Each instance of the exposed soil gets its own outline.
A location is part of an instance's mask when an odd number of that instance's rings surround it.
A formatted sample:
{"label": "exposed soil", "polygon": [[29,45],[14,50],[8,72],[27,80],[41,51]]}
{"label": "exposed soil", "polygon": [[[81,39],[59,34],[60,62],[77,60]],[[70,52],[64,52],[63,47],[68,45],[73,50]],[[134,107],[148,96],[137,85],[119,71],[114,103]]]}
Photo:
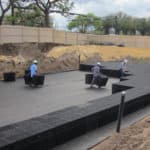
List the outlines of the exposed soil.
{"label": "exposed soil", "polygon": [[101,58],[101,60],[106,61],[112,61],[119,60],[125,57],[127,58],[127,57],[135,59],[141,59],[139,60],[149,59],[150,57],[150,49],[138,48],[123,47],[111,46],[106,46],[90,45],[86,45],[80,46],[81,45],[77,46],[67,46],[55,47],[46,55],[49,56],[57,58],[64,54],[65,53],[71,53],[73,52],[77,54],[77,55],[80,54],[81,56],[81,60],[84,61],[89,58],[94,56],[94,55]]}
{"label": "exposed soil", "polygon": [[120,133],[115,133],[97,145],[92,148],[91,150],[150,150],[150,116],[148,116],[146,117],[140,121],[139,121],[127,128],[123,129],[122,129]]}
{"label": "exposed soil", "polygon": [[78,69],[79,63],[79,54],[80,56],[81,63],[84,62],[91,63],[95,63],[98,61],[114,61],[119,60],[126,57],[131,59],[138,60],[142,61],[149,60],[150,56],[150,50],[148,49],[140,49],[123,47],[111,46],[86,45],[82,46],[76,45],[78,46],[64,46],[49,44],[39,44],[41,45],[34,43],[25,43],[23,44],[9,44],[1,45],[0,48],[0,79],[3,79],[3,73],[12,71],[16,72],[17,77],[22,77],[24,74],[24,70],[28,68],[31,63],[33,59],[37,59],[39,63],[38,62],[39,73],[55,72],[60,71],[73,70]]}

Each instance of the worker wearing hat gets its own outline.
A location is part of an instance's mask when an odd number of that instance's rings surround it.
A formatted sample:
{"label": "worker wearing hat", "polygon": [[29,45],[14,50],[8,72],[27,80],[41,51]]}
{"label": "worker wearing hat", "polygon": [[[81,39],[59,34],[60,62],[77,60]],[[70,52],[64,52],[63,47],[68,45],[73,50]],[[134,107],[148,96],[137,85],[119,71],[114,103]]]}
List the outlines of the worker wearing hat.
{"label": "worker wearing hat", "polygon": [[37,71],[38,67],[37,68],[38,61],[37,60],[33,60],[33,62],[30,67],[31,77],[32,78],[37,75]]}
{"label": "worker wearing hat", "polygon": [[100,70],[101,64],[102,63],[98,62],[97,63],[92,69],[93,77],[90,87],[92,88],[94,83],[95,83],[98,77],[100,77]]}

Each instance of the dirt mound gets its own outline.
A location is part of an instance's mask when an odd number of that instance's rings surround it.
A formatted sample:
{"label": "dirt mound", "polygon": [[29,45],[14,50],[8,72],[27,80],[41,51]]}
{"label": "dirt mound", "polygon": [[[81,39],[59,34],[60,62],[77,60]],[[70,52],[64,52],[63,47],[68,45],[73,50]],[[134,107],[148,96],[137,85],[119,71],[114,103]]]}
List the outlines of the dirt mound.
{"label": "dirt mound", "polygon": [[128,128],[122,129],[120,133],[115,133],[110,137],[105,140],[90,150],[150,150],[150,116],[147,116],[142,120],[132,125]]}
{"label": "dirt mound", "polygon": [[106,61],[110,61],[119,60],[125,57],[129,57],[135,59],[149,59],[150,57],[150,49],[135,48],[123,47],[111,46],[107,46],[89,45],[84,45],[82,46],[64,46],[56,47],[52,49],[47,53],[47,57],[50,57],[59,58],[61,55],[74,52],[77,55],[79,55],[79,53],[81,57],[81,61],[87,61],[85,60],[92,58],[90,57],[98,56],[101,60]]}
{"label": "dirt mound", "polygon": [[[17,73],[17,77],[22,77],[24,74],[24,70],[28,68],[31,63],[33,59],[37,59],[39,63],[39,73],[55,72],[60,71],[64,71],[69,70],[78,69],[79,63],[79,56],[80,54],[81,63],[94,63],[98,61],[106,61],[119,60],[125,57],[127,57],[131,59],[143,60],[148,59],[150,58],[150,50],[148,49],[139,49],[123,47],[109,46],[87,45],[79,46],[81,45],[73,46],[61,46],[47,45],[48,50],[45,51],[45,43],[44,45],[40,45],[40,49],[38,44],[34,43],[24,43],[22,46],[17,44],[11,47],[12,46],[8,44],[5,48],[5,55],[0,54],[0,79],[2,79],[2,76],[4,72],[14,71]],[[13,48],[15,48],[15,46],[17,50],[16,51],[15,49],[13,54]],[[3,50],[0,50],[1,54]],[[7,52],[7,48],[8,50],[8,55]],[[1,46],[0,49],[2,48]]]}
{"label": "dirt mound", "polygon": [[24,73],[25,70],[29,68],[30,64],[31,64],[33,59],[37,59],[38,61],[38,70],[39,74],[43,73],[58,72],[70,70],[73,70],[78,69],[79,65],[78,58],[76,55],[72,54],[65,54],[61,56],[58,58],[50,57],[46,57],[42,52],[41,54],[35,57],[31,57],[27,58],[28,57],[23,57],[22,55],[14,56],[8,56],[0,55],[0,79],[3,79],[3,73],[6,72],[16,72],[16,76],[19,77],[23,77]]}

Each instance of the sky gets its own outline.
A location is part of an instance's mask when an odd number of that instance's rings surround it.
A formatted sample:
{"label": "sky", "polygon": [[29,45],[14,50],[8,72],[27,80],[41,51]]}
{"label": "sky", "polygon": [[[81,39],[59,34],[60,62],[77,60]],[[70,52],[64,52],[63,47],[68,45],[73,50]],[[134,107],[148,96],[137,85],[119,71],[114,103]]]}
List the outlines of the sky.
{"label": "sky", "polygon": [[[74,7],[71,12],[85,14],[89,13],[93,13],[97,16],[100,17],[104,17],[108,15],[116,13],[120,11],[132,16],[139,17],[150,17],[150,0],[72,0],[74,3]],[[66,25],[68,24],[68,20],[72,19],[71,18],[67,19],[58,14],[53,14],[54,22],[56,28],[59,29],[66,29]]]}

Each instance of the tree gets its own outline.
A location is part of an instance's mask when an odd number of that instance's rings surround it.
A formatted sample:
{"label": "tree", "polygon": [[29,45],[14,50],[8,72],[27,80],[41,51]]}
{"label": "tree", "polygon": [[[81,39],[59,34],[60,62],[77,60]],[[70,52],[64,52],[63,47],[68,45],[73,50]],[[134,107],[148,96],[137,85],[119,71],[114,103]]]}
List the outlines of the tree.
{"label": "tree", "polygon": [[148,18],[146,20],[145,31],[146,33],[144,34],[149,35],[150,35],[150,18]]}
{"label": "tree", "polygon": [[7,13],[10,8],[13,1],[14,0],[8,0],[6,3],[6,0],[2,0],[4,1],[0,0],[0,26],[2,24],[5,14]]}
{"label": "tree", "polygon": [[128,34],[130,35],[134,35],[136,32],[136,21],[134,20],[137,20],[133,17],[127,15],[124,13],[121,12],[111,15],[105,17],[104,22],[104,28],[105,34],[109,34],[109,29],[113,27],[114,29],[115,27],[116,34],[118,34],[122,33],[126,35]]}
{"label": "tree", "polygon": [[118,13],[117,17],[118,15],[119,25],[120,31],[122,31],[122,33],[126,35],[129,34],[130,34],[135,31],[134,22],[133,18],[124,13],[120,12],[121,13]]}
{"label": "tree", "polygon": [[[33,26],[38,27],[44,26],[44,17],[42,13],[38,7],[36,5],[34,8],[26,10],[19,9],[15,10],[13,18],[12,15],[10,15],[6,16],[6,19],[5,20],[7,24],[11,24],[13,19],[14,24],[19,25]],[[52,26],[53,25],[51,20],[51,25],[49,26]]]}
{"label": "tree", "polygon": [[43,13],[45,18],[45,25],[43,26],[48,27],[49,27],[49,14],[54,13],[59,13],[63,15],[66,15],[71,10],[73,6],[73,2],[70,2],[70,0],[33,0],[39,8]]}
{"label": "tree", "polygon": [[21,0],[12,0],[11,5],[11,15],[12,21],[11,19],[11,24],[14,25],[15,23],[13,18],[15,18],[15,7],[17,3],[18,5]]}
{"label": "tree", "polygon": [[109,34],[109,30],[110,28],[114,28],[115,29],[115,33],[118,34],[120,34],[122,32],[124,34],[128,34],[128,33],[131,27],[132,29],[133,27],[133,22],[132,18],[124,13],[120,12],[118,12],[118,13],[107,16],[104,18],[104,28],[105,34]]}
{"label": "tree", "polygon": [[[33,0],[13,0],[13,2],[11,4],[11,18],[9,15],[9,17],[11,20],[12,25],[14,25],[16,20],[16,17],[18,17],[18,15],[20,16],[20,20],[23,22],[24,19],[25,21],[24,17],[24,13],[27,14],[29,10],[29,14],[30,13],[37,11],[38,12],[37,8],[36,10],[36,5],[31,1]],[[19,12],[20,14],[18,14]],[[16,14],[17,16],[15,16]]]}
{"label": "tree", "polygon": [[91,13],[90,13],[85,16],[79,15],[68,24],[68,29],[71,30],[75,30],[82,33],[90,33],[88,32],[92,33],[90,32],[100,33],[102,31],[103,25],[102,27],[102,22],[101,18],[98,17]]}
{"label": "tree", "polygon": [[112,15],[108,15],[110,16],[106,16],[103,21],[104,31],[105,34],[109,34],[109,30],[110,28],[114,28],[115,27],[115,23],[114,16]]}
{"label": "tree", "polygon": [[142,34],[140,35],[145,35],[146,33],[146,18],[135,18],[135,22],[136,30],[137,30]]}

